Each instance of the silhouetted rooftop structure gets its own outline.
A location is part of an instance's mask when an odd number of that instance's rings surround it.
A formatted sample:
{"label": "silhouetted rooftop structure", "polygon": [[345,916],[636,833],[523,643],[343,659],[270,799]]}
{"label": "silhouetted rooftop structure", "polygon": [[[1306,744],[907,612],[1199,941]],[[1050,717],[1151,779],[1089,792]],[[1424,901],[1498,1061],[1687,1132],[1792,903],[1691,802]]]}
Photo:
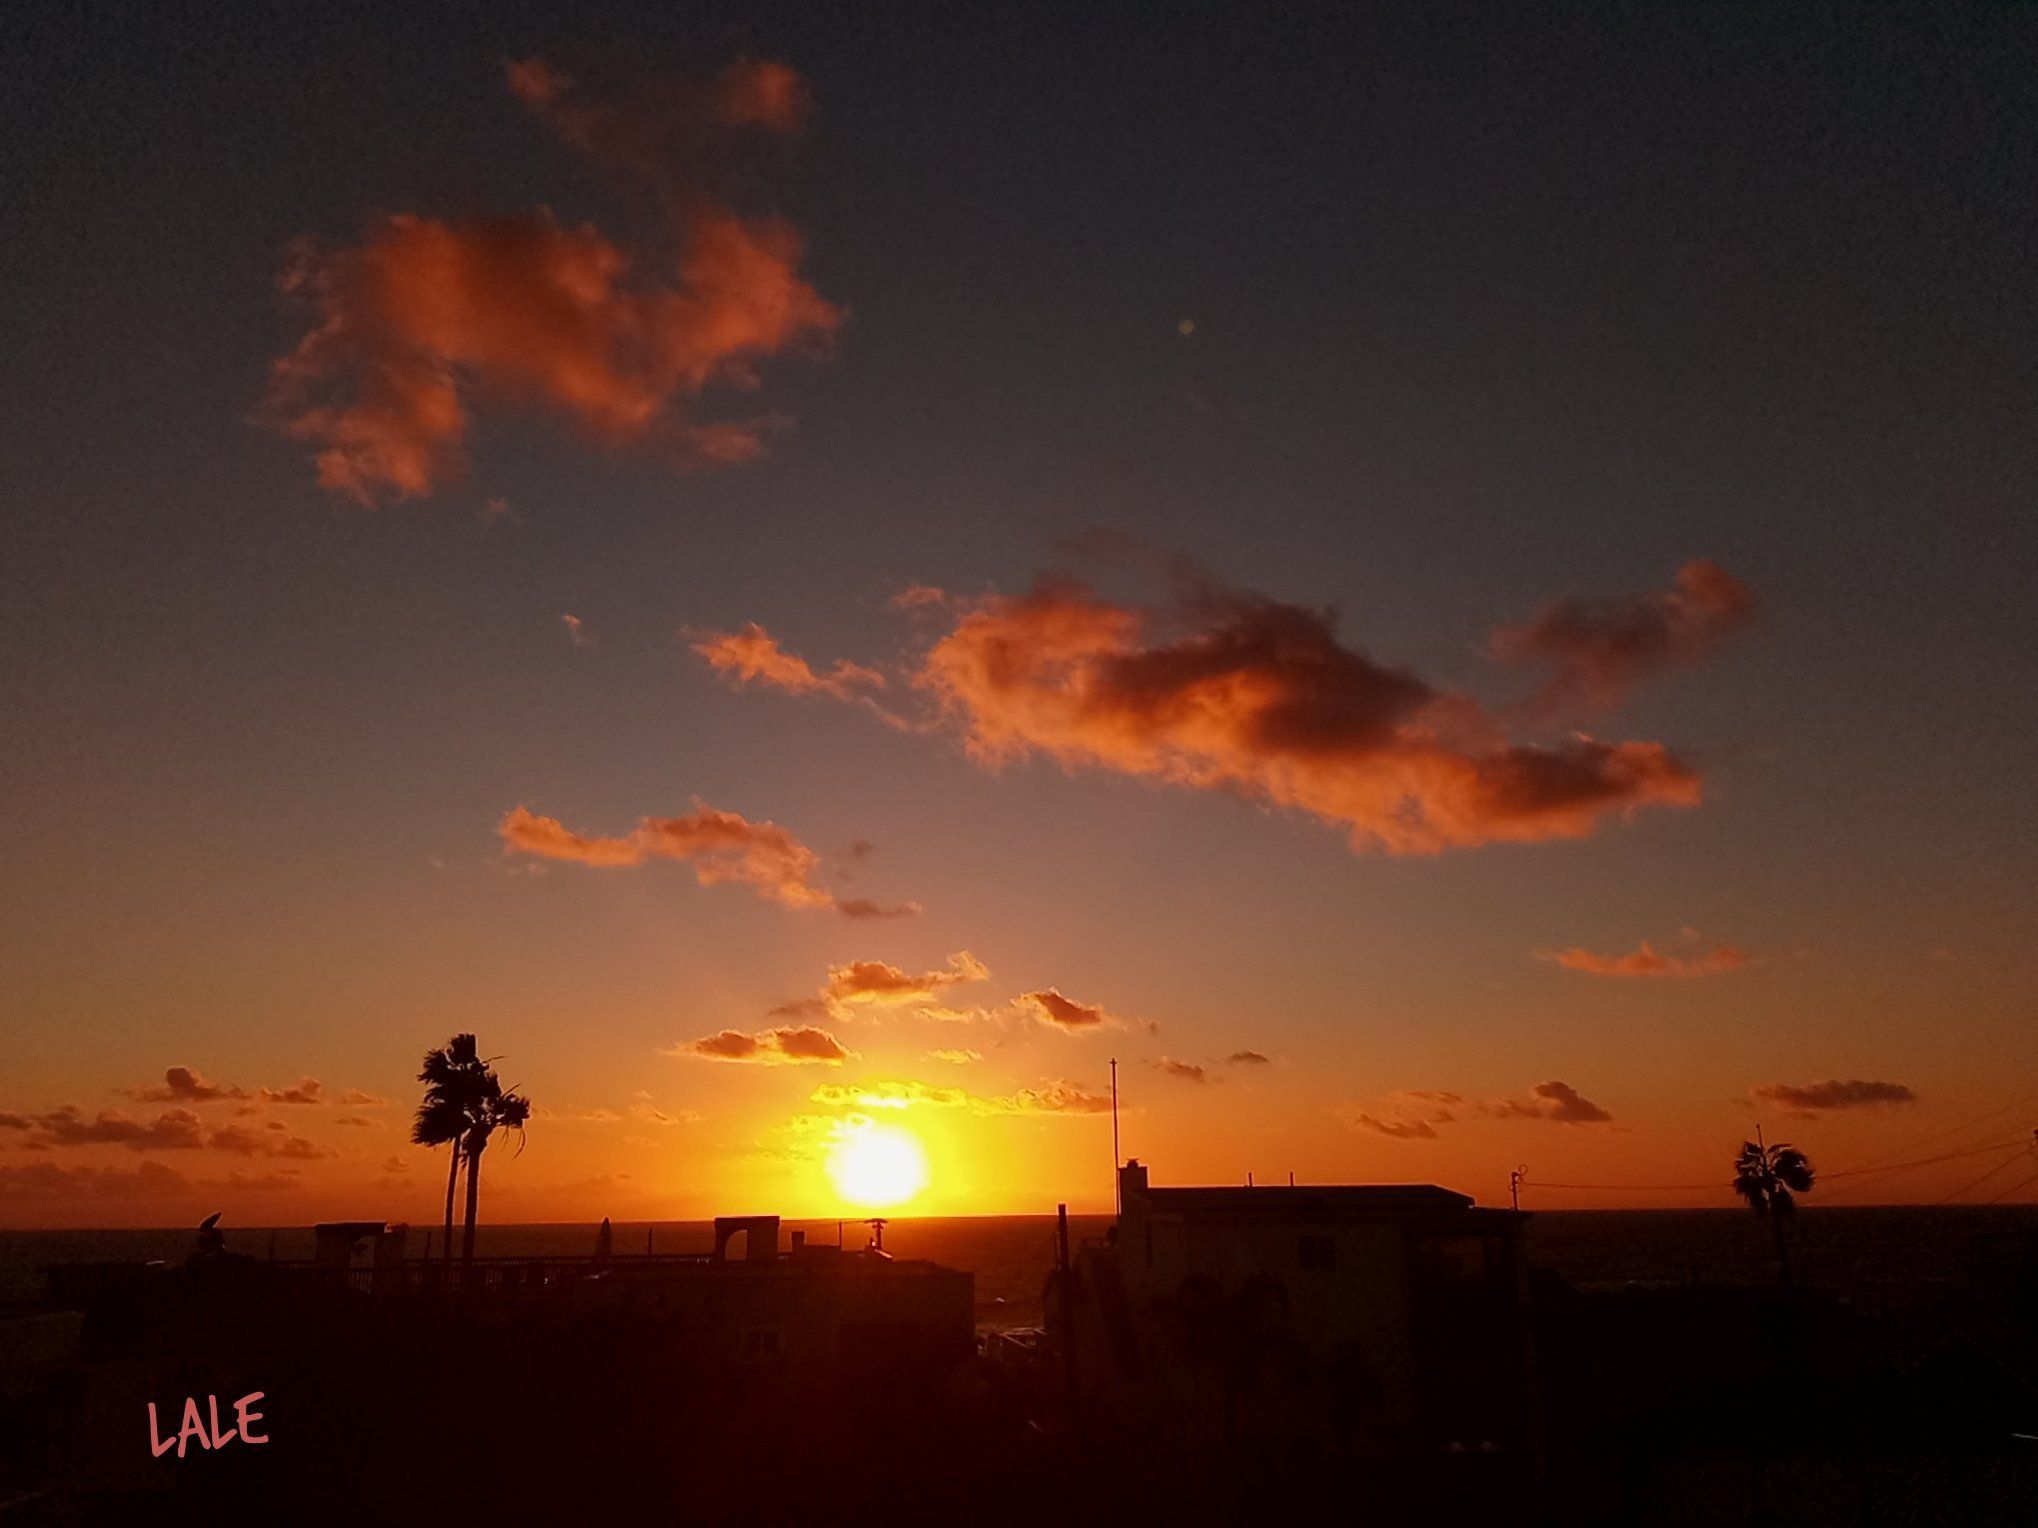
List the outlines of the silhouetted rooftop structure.
{"label": "silhouetted rooftop structure", "polygon": [[1049,1329],[1078,1409],[1188,1438],[1246,1434],[1291,1440],[1313,1438],[1369,1452],[1403,1453],[1455,1448],[1527,1454],[1534,1442],[1521,1213],[1480,1207],[1467,1195],[1429,1184],[1154,1187],[1146,1167],[1134,1159],[1119,1170],[1120,1213],[1107,1243],[1087,1245],[1055,1279],[1048,1301]]}

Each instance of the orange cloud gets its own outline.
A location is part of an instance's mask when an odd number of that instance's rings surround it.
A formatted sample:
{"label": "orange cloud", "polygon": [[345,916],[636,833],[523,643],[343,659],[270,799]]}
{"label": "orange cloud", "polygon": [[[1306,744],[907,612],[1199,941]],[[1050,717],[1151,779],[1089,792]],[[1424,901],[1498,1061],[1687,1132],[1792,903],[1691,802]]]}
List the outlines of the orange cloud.
{"label": "orange cloud", "polygon": [[1091,1114],[1108,1112],[1113,1105],[1109,1093],[1091,1091],[1062,1079],[1045,1083],[1040,1089],[1022,1088],[1012,1094],[985,1101],[989,1112],[1019,1114],[1047,1113]]}
{"label": "orange cloud", "polygon": [[262,1088],[259,1095],[264,1102],[297,1105],[314,1105],[322,1102],[323,1087],[319,1080],[305,1075],[296,1085],[282,1089]]}
{"label": "orange cloud", "polygon": [[0,1128],[26,1132],[25,1148],[40,1151],[114,1144],[134,1151],[214,1149],[237,1154],[308,1158],[336,1155],[334,1150],[297,1137],[276,1138],[284,1128],[277,1122],[260,1132],[232,1124],[207,1129],[199,1115],[187,1108],[166,1109],[151,1120],[138,1120],[116,1111],[102,1111],[89,1121],[76,1105],[64,1105],[40,1115],[0,1113]]}
{"label": "orange cloud", "polygon": [[913,1080],[882,1080],[851,1085],[823,1084],[810,1095],[811,1101],[828,1107],[901,1110],[918,1105],[941,1107],[961,1107],[977,1102],[963,1089],[948,1088]]}
{"label": "orange cloud", "polygon": [[1469,1115],[1498,1120],[1533,1120],[1572,1125],[1610,1123],[1612,1114],[1565,1082],[1554,1080],[1537,1084],[1523,1095],[1476,1098],[1449,1091],[1402,1090],[1388,1097],[1393,1113],[1386,1118],[1360,1113],[1353,1123],[1388,1136],[1403,1139],[1435,1139],[1437,1125],[1457,1123]]}
{"label": "orange cloud", "polygon": [[736,813],[717,811],[695,800],[693,813],[682,817],[644,818],[624,837],[588,837],[569,831],[554,818],[541,816],[520,805],[504,816],[498,830],[507,848],[514,852],[605,868],[641,865],[654,857],[692,862],[697,880],[704,886],[733,882],[751,885],[761,897],[791,907],[826,907],[836,905],[832,893],[814,884],[820,857],[786,830],[770,822],[752,823]]}
{"label": "orange cloud", "polygon": [[1080,1030],[1102,1026],[1110,1017],[1101,1006],[1082,1003],[1066,997],[1052,987],[1043,990],[1021,994],[1017,1000],[1019,1004],[1031,1010],[1040,1021],[1067,1030]]}
{"label": "orange cloud", "polygon": [[[271,414],[284,434],[314,446],[320,486],[365,505],[424,496],[460,475],[474,400],[553,412],[602,445],[649,444],[692,466],[743,462],[760,453],[765,420],[698,422],[685,408],[715,383],[753,389],[759,360],[830,339],[841,315],[797,274],[802,240],[779,219],[742,217],[704,195],[667,184],[676,248],[638,259],[589,226],[563,227],[550,212],[448,221],[403,214],[388,218],[359,246],[326,250],[304,242],[294,250],[281,285],[314,313],[308,335],[272,369]],[[657,133],[633,142],[625,117],[568,101],[570,83],[536,59],[510,67],[510,88],[568,139],[595,157],[640,158],[647,169],[661,146]],[[715,124],[794,125],[798,78],[778,65],[750,65],[727,76],[688,108],[689,131]],[[706,162],[697,149],[670,158],[681,168]]]}
{"label": "orange cloud", "polygon": [[634,866],[644,863],[649,853],[634,836],[622,838],[591,838],[570,832],[556,819],[540,816],[520,805],[507,814],[498,827],[505,844],[516,852],[600,867]]}
{"label": "orange cloud", "polygon": [[0,1114],[0,1127],[30,1132],[26,1144],[34,1150],[107,1144],[123,1146],[136,1152],[164,1149],[198,1149],[206,1144],[203,1122],[195,1112],[182,1108],[163,1111],[152,1121],[139,1121],[117,1111],[103,1111],[88,1121],[76,1105],[65,1105],[41,1115]]}
{"label": "orange cloud", "polygon": [[1910,1087],[1892,1082],[1855,1080],[1849,1081],[1831,1080],[1807,1085],[1773,1084],[1758,1085],[1750,1090],[1751,1098],[1780,1105],[1801,1116],[1836,1110],[1913,1103],[1918,1097]]}
{"label": "orange cloud", "polygon": [[717,671],[730,677],[737,684],[759,683],[798,694],[822,693],[848,700],[856,688],[882,689],[887,685],[883,674],[841,659],[825,674],[816,673],[806,660],[781,648],[762,626],[751,622],[735,633],[707,633],[691,648]]}
{"label": "orange cloud", "polygon": [[920,903],[912,901],[895,904],[883,904],[864,898],[839,899],[836,904],[837,911],[843,916],[857,921],[886,919],[918,915],[922,910]]}
{"label": "orange cloud", "polygon": [[825,995],[831,1002],[888,1006],[904,1006],[930,1001],[941,989],[961,983],[985,981],[991,976],[989,970],[967,950],[952,953],[945,968],[913,975],[882,961],[856,961],[830,968]]}
{"label": "orange cloud", "polygon": [[1621,955],[1602,955],[1577,947],[1540,953],[1539,957],[1571,970],[1602,976],[1636,978],[1690,978],[1719,974],[1746,966],[1750,957],[1738,948],[1723,943],[1696,955],[1684,956],[1660,953],[1646,940],[1635,951]]}
{"label": "orange cloud", "polygon": [[979,1115],[1059,1113],[1083,1114],[1109,1111],[1111,1103],[1108,1093],[1094,1093],[1061,1079],[1045,1083],[1039,1088],[1021,1088],[1010,1094],[993,1097],[979,1097],[960,1089],[911,1080],[889,1080],[849,1085],[825,1084],[811,1095],[813,1101],[830,1107],[904,1109],[918,1106],[966,1108]]}
{"label": "orange cloud", "polygon": [[1178,1080],[1201,1084],[1209,1080],[1206,1068],[1201,1065],[1182,1061],[1162,1056],[1155,1064],[1163,1073]]}
{"label": "orange cloud", "polygon": [[1380,1119],[1370,1114],[1362,1112],[1356,1115],[1354,1122],[1359,1126],[1396,1139],[1437,1139],[1437,1131],[1429,1122],[1418,1120]]}
{"label": "orange cloud", "polygon": [[1228,1058],[1230,1064],[1264,1065],[1270,1063],[1270,1058],[1264,1054],[1251,1050],[1241,1050],[1231,1054]]}
{"label": "orange cloud", "polygon": [[773,1028],[752,1034],[729,1029],[674,1048],[666,1054],[695,1056],[718,1061],[770,1064],[838,1064],[854,1055],[825,1030],[811,1026]]}
{"label": "orange cloud", "polygon": [[305,1138],[286,1135],[279,1139],[271,1130],[253,1131],[241,1126],[227,1125],[213,1130],[205,1143],[210,1148],[247,1156],[263,1156],[303,1160],[312,1160],[340,1155],[335,1148],[321,1145]]}
{"label": "orange cloud", "polygon": [[240,1087],[210,1082],[194,1069],[180,1066],[166,1068],[164,1085],[158,1086],[145,1085],[126,1089],[127,1096],[142,1102],[183,1102],[190,1103],[245,1099],[249,1095]]}
{"label": "orange cloud", "polygon": [[1464,697],[1438,691],[1407,670],[1385,667],[1338,642],[1330,615],[1197,581],[1180,602],[1189,629],[1169,639],[1157,636],[1152,612],[1108,602],[1070,580],[1045,580],[1025,596],[977,601],[929,652],[915,680],[963,731],[970,754],[988,767],[1038,752],[1069,768],[1100,767],[1190,788],[1227,790],[1311,814],[1345,829],[1354,847],[1415,854],[1495,842],[1583,837],[1608,816],[1651,806],[1693,806],[1702,795],[1698,773],[1655,742],[1606,742],[1578,735],[1550,747],[1511,742],[1499,724]]}
{"label": "orange cloud", "polygon": [[1529,1118],[1567,1124],[1593,1124],[1610,1122],[1613,1116],[1604,1108],[1579,1094],[1576,1089],[1561,1081],[1548,1081],[1538,1084],[1523,1098],[1493,1100],[1484,1107],[1497,1118]]}
{"label": "orange cloud", "polygon": [[1540,709],[1582,708],[1607,709],[1619,703],[1638,682],[1662,670],[1703,661],[1724,637],[1748,623],[1756,607],[1753,592],[1714,562],[1701,558],[1679,568],[1672,587],[1607,599],[1564,598],[1547,603],[1524,625],[1497,629],[1489,639],[1489,651],[1500,660],[1549,666],[1554,672],[1534,703]]}

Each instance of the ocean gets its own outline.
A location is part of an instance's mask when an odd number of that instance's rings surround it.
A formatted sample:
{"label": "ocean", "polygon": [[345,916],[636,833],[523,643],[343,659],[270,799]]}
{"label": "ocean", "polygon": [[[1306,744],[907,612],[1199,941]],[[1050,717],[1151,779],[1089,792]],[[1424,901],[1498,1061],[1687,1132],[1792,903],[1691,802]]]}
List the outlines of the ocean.
{"label": "ocean", "polygon": [[[1854,1291],[1877,1287],[1972,1282],[2010,1277],[2038,1253],[2038,1206],[1867,1206],[1800,1209],[1791,1226],[1792,1265],[1804,1285]],[[1528,1225],[1529,1260],[1582,1287],[1603,1288],[1633,1283],[1762,1284],[1778,1276],[1768,1226],[1746,1210],[1538,1211]],[[979,1326],[999,1329],[1039,1324],[1041,1287],[1056,1257],[1053,1216],[1007,1217],[894,1219],[885,1227],[885,1249],[898,1258],[924,1258],[976,1274]],[[192,1250],[194,1232],[186,1228],[82,1231],[0,1231],[0,1309],[28,1306],[42,1298],[44,1267],[63,1262],[159,1259],[178,1262]],[[579,1224],[483,1225],[477,1229],[477,1256],[556,1256],[593,1252],[596,1227]],[[613,1246],[618,1257],[644,1251],[648,1234],[655,1252],[706,1252],[712,1243],[708,1222],[616,1223]],[[260,1257],[307,1258],[311,1251],[310,1227],[228,1229],[228,1249]],[[784,1231],[804,1230],[811,1242],[834,1244],[838,1221],[785,1221]],[[1070,1216],[1072,1242],[1104,1235],[1110,1216]],[[868,1233],[862,1221],[844,1221],[839,1232],[845,1245],[860,1246]],[[411,1251],[422,1253],[426,1227],[412,1227]]]}

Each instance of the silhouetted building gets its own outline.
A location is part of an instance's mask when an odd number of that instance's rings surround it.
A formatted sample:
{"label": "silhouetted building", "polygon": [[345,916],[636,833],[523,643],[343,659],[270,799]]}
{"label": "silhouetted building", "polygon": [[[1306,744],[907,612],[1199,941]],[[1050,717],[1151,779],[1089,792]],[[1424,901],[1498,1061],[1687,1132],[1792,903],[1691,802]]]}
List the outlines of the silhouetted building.
{"label": "silhouetted building", "polygon": [[1050,1284],[1048,1310],[1050,1338],[1079,1412],[1186,1435],[1309,1438],[1370,1452],[1402,1454],[1449,1450],[1520,1453],[1534,1446],[1533,1400],[1525,1268],[1519,1236],[1526,1214],[1475,1207],[1470,1197],[1431,1185],[1154,1188],[1145,1167],[1133,1160],[1120,1169],[1121,1212],[1105,1242],[1088,1244]]}

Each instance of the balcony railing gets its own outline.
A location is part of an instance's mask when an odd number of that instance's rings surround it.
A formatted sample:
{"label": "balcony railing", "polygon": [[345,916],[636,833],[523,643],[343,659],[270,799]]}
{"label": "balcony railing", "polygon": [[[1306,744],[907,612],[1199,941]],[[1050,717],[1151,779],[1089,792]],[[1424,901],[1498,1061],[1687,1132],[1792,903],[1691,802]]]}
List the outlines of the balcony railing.
{"label": "balcony railing", "polygon": [[342,1268],[320,1265],[310,1261],[282,1261],[266,1264],[281,1277],[317,1288],[369,1294],[429,1296],[450,1294],[540,1297],[598,1285],[628,1283],[716,1265],[708,1254],[637,1255],[600,1259],[592,1257],[515,1257],[477,1258],[471,1262],[412,1259],[381,1266],[361,1265]]}

